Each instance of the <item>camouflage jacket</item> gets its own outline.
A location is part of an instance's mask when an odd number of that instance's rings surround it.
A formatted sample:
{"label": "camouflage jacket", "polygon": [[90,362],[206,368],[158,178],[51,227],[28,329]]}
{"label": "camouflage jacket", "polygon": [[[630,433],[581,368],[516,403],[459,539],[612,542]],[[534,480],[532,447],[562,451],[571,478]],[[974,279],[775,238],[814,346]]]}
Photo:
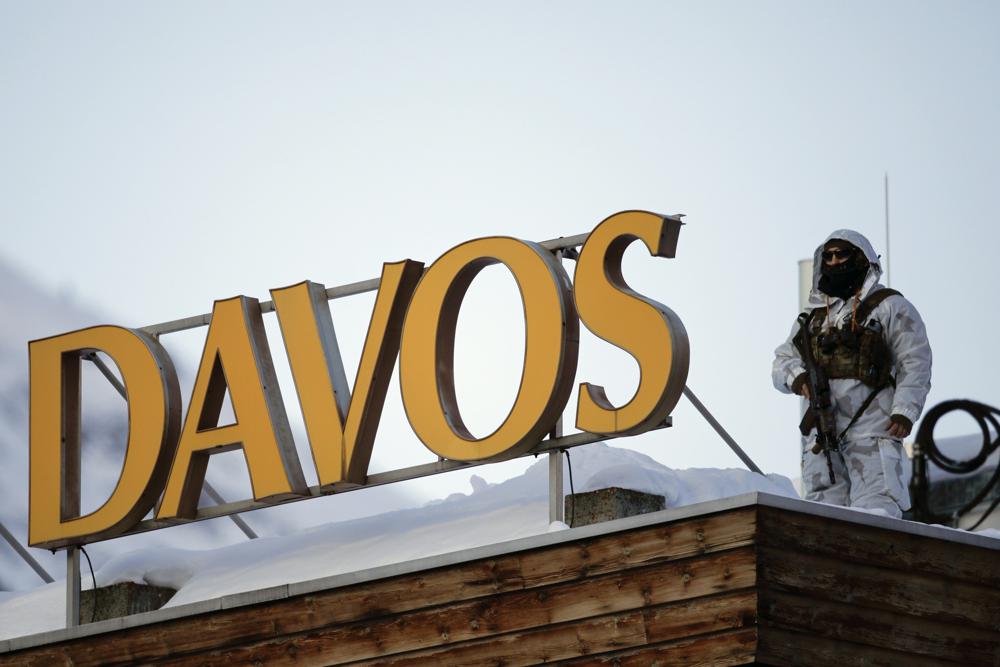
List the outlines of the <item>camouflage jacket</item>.
{"label": "camouflage jacket", "polygon": [[[921,413],[930,387],[932,356],[924,324],[915,307],[905,297],[890,296],[876,307],[869,318],[881,323],[886,342],[891,352],[895,386],[882,389],[844,437],[850,441],[870,437],[887,437],[891,415],[899,414],[915,424]],[[858,379],[830,379],[832,397],[836,405],[838,433],[844,429],[873,390]],[[786,341],[776,349],[771,378],[776,388],[783,393],[792,393],[792,383],[805,369],[801,356],[792,341],[800,327],[796,321]],[[823,243],[814,254],[813,285],[808,309],[829,305],[829,313],[823,326],[835,328],[850,322],[855,298],[845,300],[828,296],[818,290]],[[857,298],[861,299],[882,286],[877,282],[882,273],[878,257],[867,238],[852,230],[837,230],[828,239],[843,239],[863,250],[871,266]],[[802,412],[807,408],[807,401],[802,401]],[[813,430],[808,440],[816,436]]]}

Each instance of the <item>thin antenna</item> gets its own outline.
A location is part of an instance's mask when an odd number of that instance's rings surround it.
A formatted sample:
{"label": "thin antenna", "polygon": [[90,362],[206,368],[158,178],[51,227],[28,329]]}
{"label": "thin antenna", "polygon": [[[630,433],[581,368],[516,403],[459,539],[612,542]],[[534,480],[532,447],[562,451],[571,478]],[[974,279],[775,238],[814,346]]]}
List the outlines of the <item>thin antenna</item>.
{"label": "thin antenna", "polygon": [[889,270],[890,242],[890,235],[889,196],[889,180],[887,171],[884,175],[885,218],[885,229],[886,249],[884,262],[885,266],[886,286],[891,288],[891,279]]}

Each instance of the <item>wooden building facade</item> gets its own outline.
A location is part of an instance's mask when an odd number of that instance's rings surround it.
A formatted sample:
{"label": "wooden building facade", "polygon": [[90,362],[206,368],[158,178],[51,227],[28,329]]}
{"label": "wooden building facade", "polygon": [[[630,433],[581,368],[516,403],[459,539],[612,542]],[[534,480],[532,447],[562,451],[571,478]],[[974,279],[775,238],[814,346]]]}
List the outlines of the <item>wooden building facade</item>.
{"label": "wooden building facade", "polygon": [[1000,665],[1000,540],[764,494],[751,495],[640,516],[327,579],[303,582],[0,642],[0,665],[116,665],[120,664],[277,665],[381,664],[386,665],[829,665]]}

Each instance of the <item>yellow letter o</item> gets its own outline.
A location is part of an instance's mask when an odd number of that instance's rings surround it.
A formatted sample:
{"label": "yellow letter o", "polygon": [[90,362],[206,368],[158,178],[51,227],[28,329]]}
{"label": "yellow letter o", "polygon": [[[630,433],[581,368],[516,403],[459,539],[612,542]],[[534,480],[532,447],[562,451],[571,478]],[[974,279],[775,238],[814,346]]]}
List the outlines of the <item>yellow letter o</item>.
{"label": "yellow letter o", "polygon": [[[571,392],[577,364],[580,327],[572,298],[569,277],[554,255],[537,244],[507,237],[492,237],[468,241],[443,254],[426,272],[415,291],[404,322],[400,354],[400,383],[405,412],[415,433],[428,449],[447,459],[467,461],[508,458],[524,453],[541,440],[559,418]],[[464,425],[457,404],[453,372],[455,332],[460,305],[472,281],[483,268],[501,262],[512,272],[521,294],[525,319],[525,353],[520,387],[508,416],[495,432],[477,440]]]}

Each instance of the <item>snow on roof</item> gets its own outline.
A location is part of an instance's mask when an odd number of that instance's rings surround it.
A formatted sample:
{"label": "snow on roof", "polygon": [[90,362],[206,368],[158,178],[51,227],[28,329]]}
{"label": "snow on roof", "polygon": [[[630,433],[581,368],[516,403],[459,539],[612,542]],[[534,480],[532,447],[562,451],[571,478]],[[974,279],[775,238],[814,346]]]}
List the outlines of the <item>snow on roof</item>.
{"label": "snow on roof", "polygon": [[[540,460],[519,476],[498,484],[489,484],[476,475],[470,476],[471,494],[456,494],[413,509],[399,510],[357,520],[331,523],[290,535],[266,537],[212,550],[191,550],[159,547],[128,552],[110,559],[95,572],[99,587],[127,581],[172,587],[179,590],[166,606],[174,606],[233,594],[319,578],[512,540],[565,527],[548,521],[547,487],[548,461]],[[779,475],[762,476],[742,469],[707,469],[673,470],[640,453],[600,443],[574,449],[570,453],[576,493],[616,486],[665,496],[668,509],[758,491],[797,498],[790,480]],[[64,627],[65,581],[59,581],[24,593],[0,593],[0,640]],[[82,588],[92,588],[89,573],[84,569]],[[567,492],[569,485],[569,469],[564,468]]]}

